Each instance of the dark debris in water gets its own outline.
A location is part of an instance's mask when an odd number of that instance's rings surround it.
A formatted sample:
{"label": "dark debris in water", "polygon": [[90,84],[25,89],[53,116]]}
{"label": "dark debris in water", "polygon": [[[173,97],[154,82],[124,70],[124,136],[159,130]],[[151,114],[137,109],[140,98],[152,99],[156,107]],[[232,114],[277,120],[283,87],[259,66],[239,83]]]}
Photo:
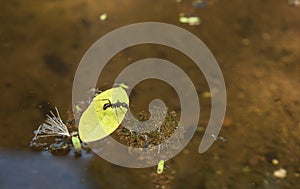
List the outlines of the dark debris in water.
{"label": "dark debris in water", "polygon": [[68,73],[69,71],[69,69],[67,63],[60,57],[55,54],[47,54],[43,56],[43,59],[46,66],[51,70],[57,74],[62,76]]}
{"label": "dark debris in water", "polygon": [[38,105],[38,107],[41,113],[44,117],[48,117],[46,116],[49,115],[51,111],[54,112],[55,112],[55,107],[49,102],[45,100],[41,101]]}
{"label": "dark debris in water", "polygon": [[[165,119],[163,123],[158,122],[158,120],[154,120],[154,122],[150,122],[150,124],[158,124],[161,126],[159,128],[151,132],[147,133],[139,133],[133,132],[123,126],[119,126],[116,132],[121,142],[130,147],[128,153],[130,153],[134,150],[141,148],[146,150],[147,154],[145,156],[142,152],[138,160],[145,161],[151,164],[156,162],[158,158],[164,159],[165,158],[163,154],[168,154],[169,148],[174,149],[181,145],[181,141],[183,137],[182,127],[179,127],[179,123],[176,118],[176,111],[168,111]],[[176,172],[169,164],[169,161],[165,163],[163,172],[159,175],[156,171],[150,174],[153,183],[154,183],[156,188],[166,189],[169,188],[172,181]],[[141,111],[134,116],[140,121],[144,121],[149,120],[150,116],[151,116],[149,112]],[[164,150],[164,153],[149,151],[148,153],[147,148],[152,146],[159,146],[160,151]],[[163,116],[161,109],[160,110],[157,106],[154,110],[153,114],[158,114],[155,116]],[[134,124],[137,122],[133,122],[125,118],[122,123],[123,125],[130,124]],[[172,136],[176,138],[171,143],[167,143],[165,140],[170,138]],[[178,130],[182,131],[176,132]]]}
{"label": "dark debris in water", "polygon": [[[126,144],[129,148],[128,153],[132,150],[140,148],[147,150],[147,147],[155,146],[159,146],[161,150],[166,150],[161,154],[166,154],[169,147],[174,149],[181,145],[181,141],[184,137],[182,128],[176,118],[176,111],[167,111],[165,120],[162,123],[157,120],[153,120],[150,124],[159,124],[160,126],[158,129],[148,133],[137,133],[129,130],[125,127],[122,124],[134,124],[138,123],[125,118],[122,123],[116,130],[113,135],[117,136],[118,140],[122,143]],[[54,155],[66,155],[73,151],[75,155],[80,157],[81,153],[77,153],[72,142],[72,134],[69,136],[59,136],[39,137],[39,132],[44,130],[35,130],[35,136],[30,143],[30,148],[35,151],[47,151]],[[161,175],[155,171],[150,175],[156,188],[162,188],[166,189],[170,187],[170,184],[174,178],[176,172],[170,165],[169,161],[165,163],[165,167]],[[63,123],[67,128],[69,133],[73,133],[78,131],[78,121],[82,114],[89,104],[91,99],[90,99],[77,104],[74,109],[68,111],[68,117],[67,121]],[[145,156],[141,152],[140,160],[146,160],[147,162],[152,164],[157,161],[157,156],[163,159],[167,157],[160,156],[159,152],[151,152]],[[141,111],[134,116],[140,121],[147,121],[151,116],[149,112]],[[152,112],[155,116],[162,116],[164,115],[158,107]],[[81,142],[81,148],[89,153],[91,150],[86,143]],[[167,147],[164,141],[171,136],[175,137],[175,141],[169,142]],[[51,106],[45,102],[41,103],[41,104],[48,112]],[[60,121],[58,110],[56,115],[52,114],[55,120]],[[138,127],[138,125],[134,125],[134,127]],[[156,157],[152,155],[156,153]],[[62,120],[60,123],[62,125]]]}
{"label": "dark debris in water", "polygon": [[73,120],[72,112],[70,110],[68,120],[65,124],[61,119],[56,108],[56,114],[52,113],[55,111],[50,111],[51,114],[48,114],[45,122],[40,125],[37,130],[34,131],[35,136],[34,136],[29,145],[32,150],[37,151],[47,151],[54,155],[67,155],[70,151],[74,152],[75,156],[81,156],[81,146],[88,154],[90,151],[89,147],[84,143],[79,140],[79,145],[74,148],[74,144],[72,142],[72,138],[77,136],[77,126]]}
{"label": "dark debris in water", "polygon": [[[69,154],[70,151],[74,152],[75,154],[76,155],[80,155],[81,153],[82,152],[77,152],[75,151],[71,141],[71,137],[44,137],[42,138],[33,138],[29,146],[33,151],[47,151],[54,155],[59,155],[57,156],[65,155]],[[89,150],[85,145],[85,148],[83,148],[85,151],[90,152],[90,148]]]}
{"label": "dark debris in water", "polygon": [[58,141],[60,140],[56,141],[58,142],[53,143],[49,146],[49,150],[52,154],[57,155],[61,155],[68,154],[70,151],[70,144],[67,143],[67,141],[63,140]]}
{"label": "dark debris in water", "polygon": [[[165,121],[162,124],[160,128],[154,131],[148,133],[138,134],[136,132],[132,132],[123,126],[121,124],[116,131],[122,141],[124,141],[127,145],[135,148],[139,148],[144,147],[150,145],[156,146],[163,142],[164,140],[169,138],[175,131],[178,127],[179,123],[176,119],[176,113],[173,111],[167,113]],[[149,112],[142,111],[136,114],[136,118],[140,121],[144,121],[148,120],[151,116]],[[126,125],[131,124],[136,124],[132,120],[125,119],[122,123]],[[153,124],[161,124],[154,120]],[[156,112],[160,112],[157,108]]]}

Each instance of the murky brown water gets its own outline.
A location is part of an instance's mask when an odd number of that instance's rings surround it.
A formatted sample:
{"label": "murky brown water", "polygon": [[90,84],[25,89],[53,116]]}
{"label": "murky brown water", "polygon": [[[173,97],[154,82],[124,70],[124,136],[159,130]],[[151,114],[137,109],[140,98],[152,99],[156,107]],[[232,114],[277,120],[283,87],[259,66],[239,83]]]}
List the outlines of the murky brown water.
{"label": "murky brown water", "polygon": [[[34,131],[43,121],[48,102],[58,107],[63,118],[67,117],[67,109],[71,107],[71,95],[73,78],[80,60],[89,47],[103,35],[119,27],[138,22],[153,21],[170,23],[186,29],[196,35],[208,46],[215,56],[223,72],[227,88],[228,100],[225,125],[220,133],[227,141],[217,141],[205,154],[198,154],[197,151],[203,132],[199,129],[191,142],[174,160],[170,165],[177,171],[170,188],[232,189],[237,188],[297,188],[300,183],[300,98],[300,47],[300,7],[289,6],[287,0],[274,1],[270,0],[233,1],[211,0],[205,8],[194,9],[190,0],[183,0],[180,4],[173,0],[159,1],[133,0],[129,1],[113,0],[109,1],[83,0],[64,1],[46,0],[42,1],[32,0],[22,2],[17,0],[1,1],[0,12],[1,104],[0,121],[0,189],[23,188],[154,188],[149,176],[156,168],[142,169],[128,169],[113,165],[92,154],[83,154],[81,158],[74,158],[72,154],[60,157],[38,152],[32,152],[28,147]],[[201,113],[199,127],[205,127],[210,114],[210,100],[202,97],[201,93],[208,91],[208,86],[201,72],[197,70],[192,61],[175,50],[156,45],[140,45],[123,51],[114,57],[104,73],[100,77],[99,87],[107,88],[122,69],[131,63],[142,58],[153,57],[170,60],[185,70],[197,87],[201,108]],[[152,81],[146,81],[137,86],[131,99],[136,109],[145,109],[151,98],[161,97],[170,108],[180,112],[178,96],[166,84]],[[203,19],[201,26],[191,26],[177,22],[180,12],[191,12]],[[282,179],[273,176],[273,172],[280,168],[287,170],[287,177]],[[108,18],[103,22],[98,20],[100,13],[108,13]],[[279,165],[271,164],[273,159],[279,159]],[[171,91],[173,95],[164,96]]]}

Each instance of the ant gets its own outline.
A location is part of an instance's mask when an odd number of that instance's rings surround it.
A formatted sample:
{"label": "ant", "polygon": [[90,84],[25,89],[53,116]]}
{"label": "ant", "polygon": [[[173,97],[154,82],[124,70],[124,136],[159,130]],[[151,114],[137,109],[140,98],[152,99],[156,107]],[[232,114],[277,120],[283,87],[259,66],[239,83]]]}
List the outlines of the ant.
{"label": "ant", "polygon": [[[124,103],[126,102],[120,102],[118,99],[116,103],[110,103],[112,102],[108,99],[101,99],[102,101],[107,100],[108,102],[107,104],[106,102],[103,106],[103,110],[105,110],[110,107],[113,108],[120,108],[122,107],[128,109],[128,104]],[[115,111],[118,121],[119,122],[118,114],[116,110]],[[122,109],[121,110],[124,112]]]}
{"label": "ant", "polygon": [[128,105],[124,102],[120,102],[118,99],[116,103],[110,103],[112,102],[108,99],[103,99],[101,100],[106,100],[109,102],[103,105],[103,110],[105,110],[110,107],[113,108],[118,108],[123,107],[128,109]]}

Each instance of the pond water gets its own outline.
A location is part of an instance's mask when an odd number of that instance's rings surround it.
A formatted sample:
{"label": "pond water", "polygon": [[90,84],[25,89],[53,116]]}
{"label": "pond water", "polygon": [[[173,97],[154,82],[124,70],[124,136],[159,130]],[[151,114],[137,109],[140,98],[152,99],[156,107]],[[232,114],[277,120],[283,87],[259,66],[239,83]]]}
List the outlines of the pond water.
{"label": "pond water", "polygon": [[[159,1],[133,0],[129,1],[113,0],[108,1],[100,0],[85,1],[81,0],[66,1],[46,0],[41,1],[35,0],[20,1],[16,0],[1,1],[0,13],[1,104],[0,119],[0,189],[31,188],[155,188],[150,175],[156,171],[155,167],[140,169],[130,169],[111,164],[93,153],[84,153],[78,159],[72,152],[63,156],[54,156],[47,152],[34,152],[29,147],[33,133],[44,120],[46,115],[53,106],[58,107],[62,118],[67,120],[67,111],[72,105],[72,84],[77,67],[84,54],[93,43],[104,35],[115,29],[130,24],[149,21],[173,24],[186,29],[201,39],[213,53],[224,75],[227,93],[227,108],[225,121],[219,135],[227,141],[217,140],[209,150],[202,154],[198,154],[198,147],[209,119],[211,109],[210,98],[205,95],[209,88],[203,75],[190,58],[175,50],[161,45],[145,44],[132,47],[124,50],[113,57],[100,76],[98,84],[99,89],[106,89],[112,86],[114,79],[126,66],[140,59],[154,57],[168,60],[176,64],[186,72],[196,87],[201,107],[198,128],[191,142],[175,157],[167,164],[175,171],[174,178],[167,188],[231,189],[236,188],[297,188],[300,183],[300,65],[300,7],[289,5],[287,0],[274,1],[270,0],[238,1],[207,0],[207,4],[194,8],[191,0],[171,0]],[[180,114],[180,101],[174,90],[165,83],[155,80],[147,80],[137,85],[130,97],[131,103],[136,111],[147,110],[149,101],[154,98],[161,98],[169,108]],[[199,26],[191,26],[178,21],[180,12],[197,16],[202,20]],[[274,177],[274,171],[284,168],[287,172],[284,178]],[[106,13],[107,17],[104,21],[99,20],[99,16]]]}

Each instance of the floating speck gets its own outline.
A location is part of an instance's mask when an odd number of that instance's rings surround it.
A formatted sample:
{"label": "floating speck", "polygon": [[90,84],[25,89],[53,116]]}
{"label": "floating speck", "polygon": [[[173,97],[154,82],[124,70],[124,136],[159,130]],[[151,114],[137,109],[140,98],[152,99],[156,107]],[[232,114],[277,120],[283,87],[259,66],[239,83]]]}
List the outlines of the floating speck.
{"label": "floating speck", "polygon": [[104,13],[100,15],[99,18],[100,21],[105,21],[106,20],[108,15],[106,14],[108,13]]}
{"label": "floating speck", "polygon": [[211,98],[211,93],[208,91],[203,92],[201,95],[203,98]]}
{"label": "floating speck", "polygon": [[278,165],[279,164],[279,160],[275,159],[273,159],[272,162],[273,165]]}
{"label": "floating speck", "polygon": [[201,19],[199,17],[191,15],[192,16],[188,16],[183,13],[182,13],[180,14],[179,15],[179,22],[184,23],[186,23],[192,26],[195,25],[200,25],[201,23]]}
{"label": "floating speck", "polygon": [[287,173],[287,171],[285,169],[281,168],[279,169],[275,171],[274,170],[273,176],[274,174],[274,177],[278,178],[282,178],[281,179],[286,177]]}
{"label": "floating speck", "polygon": [[250,44],[250,40],[247,38],[243,38],[241,42],[243,45],[248,46]]}
{"label": "floating speck", "polygon": [[266,40],[270,39],[270,37],[269,33],[266,33],[266,32],[262,34],[262,38]]}
{"label": "floating speck", "polygon": [[207,6],[207,2],[204,0],[194,0],[192,3],[193,7],[198,8],[206,7]]}

